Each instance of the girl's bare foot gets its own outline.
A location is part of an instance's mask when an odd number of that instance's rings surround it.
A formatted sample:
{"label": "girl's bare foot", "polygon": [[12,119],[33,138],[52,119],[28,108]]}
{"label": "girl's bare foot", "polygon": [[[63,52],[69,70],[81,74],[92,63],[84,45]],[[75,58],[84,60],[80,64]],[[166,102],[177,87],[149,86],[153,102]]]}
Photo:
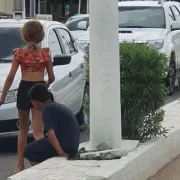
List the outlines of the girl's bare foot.
{"label": "girl's bare foot", "polygon": [[14,172],[16,174],[24,170],[24,167],[17,167]]}

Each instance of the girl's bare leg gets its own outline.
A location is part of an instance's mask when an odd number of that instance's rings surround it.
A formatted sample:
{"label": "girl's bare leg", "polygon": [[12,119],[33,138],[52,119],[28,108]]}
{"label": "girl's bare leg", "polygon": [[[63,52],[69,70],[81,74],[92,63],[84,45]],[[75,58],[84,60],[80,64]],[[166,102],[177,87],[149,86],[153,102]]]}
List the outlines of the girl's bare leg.
{"label": "girl's bare leg", "polygon": [[27,143],[27,138],[29,127],[29,111],[31,110],[20,110],[18,111],[19,115],[19,127],[18,144],[18,163],[17,168],[15,172],[15,173],[22,172],[20,171],[24,170],[24,150]]}
{"label": "girl's bare leg", "polygon": [[34,108],[32,108],[32,119],[33,135],[34,139],[37,140],[42,139],[44,137],[43,132],[43,125],[42,116],[42,112],[38,110],[37,110]]}

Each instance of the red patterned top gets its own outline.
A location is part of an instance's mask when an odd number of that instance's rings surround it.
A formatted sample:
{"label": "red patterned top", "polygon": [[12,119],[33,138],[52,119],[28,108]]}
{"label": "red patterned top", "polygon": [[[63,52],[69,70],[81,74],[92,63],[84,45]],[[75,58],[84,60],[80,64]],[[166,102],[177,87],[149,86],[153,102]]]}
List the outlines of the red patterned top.
{"label": "red patterned top", "polygon": [[39,51],[33,50],[35,51],[25,52],[24,49],[18,48],[20,49],[15,49],[13,53],[14,56],[18,61],[20,64],[22,73],[23,72],[43,72],[45,70],[47,61],[51,60],[50,59],[50,53],[49,48],[43,48]]}

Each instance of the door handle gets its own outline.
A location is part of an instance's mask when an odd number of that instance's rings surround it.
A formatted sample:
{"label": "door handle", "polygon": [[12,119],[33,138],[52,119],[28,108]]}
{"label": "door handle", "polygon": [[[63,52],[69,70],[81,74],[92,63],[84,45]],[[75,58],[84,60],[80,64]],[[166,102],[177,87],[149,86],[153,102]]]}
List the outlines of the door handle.
{"label": "door handle", "polygon": [[69,77],[72,77],[72,72],[69,72]]}

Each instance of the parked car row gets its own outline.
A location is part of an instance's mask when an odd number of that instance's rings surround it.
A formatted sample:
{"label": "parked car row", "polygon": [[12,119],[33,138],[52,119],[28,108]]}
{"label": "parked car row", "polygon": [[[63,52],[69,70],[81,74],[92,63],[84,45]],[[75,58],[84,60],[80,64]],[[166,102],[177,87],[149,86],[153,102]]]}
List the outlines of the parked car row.
{"label": "parked car row", "polygon": [[[53,68],[56,79],[49,89],[52,93],[56,101],[64,104],[70,108],[77,116],[82,118],[82,103],[84,94],[86,65],[84,60],[84,56],[89,50],[89,14],[77,15],[70,18],[65,25],[52,21],[40,21],[44,27],[45,37],[39,46],[44,47],[49,47],[53,58]],[[119,15],[119,42],[127,41],[139,43],[148,43],[153,48],[166,54],[169,59],[169,71],[166,75],[167,84],[172,94],[174,90],[175,79],[180,77],[180,13],[180,4],[177,2],[167,2],[159,3],[159,1],[124,1],[118,3]],[[20,35],[20,30],[27,20],[18,21],[10,19],[2,19],[0,22],[0,40],[1,44],[0,53],[0,94],[1,94],[4,82],[10,69],[12,60],[12,53],[15,48],[22,48],[25,44]],[[0,108],[0,137],[5,136],[12,136],[17,135],[19,128],[18,116],[16,106],[16,98],[18,85],[20,81],[21,75],[20,68],[15,77],[15,79],[7,95],[5,103]],[[32,133],[31,124],[29,133]],[[45,79],[47,78],[47,74],[45,72]]]}
{"label": "parked car row", "polygon": [[[77,44],[69,31],[66,26],[60,23],[52,21],[40,21],[44,27],[45,35],[45,39],[41,42],[40,47],[49,47],[53,58],[53,68],[55,76],[55,82],[51,85],[49,89],[53,93],[54,98],[57,102],[62,103],[69,107],[77,116],[82,118],[82,116],[78,116],[82,113],[82,103],[84,94],[85,80],[85,68],[84,53]],[[20,35],[20,30],[24,24],[28,20],[24,20],[18,21],[11,19],[6,19],[4,20],[0,20],[0,40],[1,44],[0,53],[0,94],[1,94],[4,83],[10,69],[13,56],[12,55],[13,50],[17,48],[21,48],[25,46],[25,44]],[[19,128],[19,124],[18,115],[16,107],[16,98],[18,85],[21,78],[21,73],[19,68],[16,76],[6,98],[5,104],[0,107],[0,137],[17,135]],[[29,133],[32,134],[31,123]],[[45,79],[47,79],[47,73],[45,73]]]}
{"label": "parked car row", "polygon": [[[168,64],[169,66],[169,70],[166,74],[165,79],[171,95],[174,91],[175,81],[180,78],[180,2],[170,1],[165,2],[157,1],[123,1],[118,3],[119,19],[119,42],[127,41],[131,42],[133,41],[136,43],[147,43],[153,48],[161,52],[166,54],[169,60]],[[77,15],[70,18],[65,24],[68,28],[79,45],[85,52],[89,52],[89,14],[85,14],[83,15]]]}

